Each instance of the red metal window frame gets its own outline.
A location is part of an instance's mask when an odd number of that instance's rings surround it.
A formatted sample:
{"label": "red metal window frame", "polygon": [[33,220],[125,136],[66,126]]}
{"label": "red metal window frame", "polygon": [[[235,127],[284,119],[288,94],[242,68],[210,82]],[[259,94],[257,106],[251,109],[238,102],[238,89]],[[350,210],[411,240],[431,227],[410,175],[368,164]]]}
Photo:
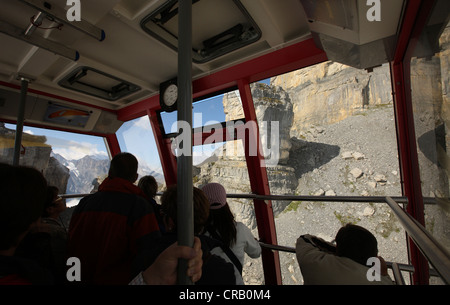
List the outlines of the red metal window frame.
{"label": "red metal window frame", "polygon": [[171,149],[171,143],[170,139],[164,138],[159,124],[157,115],[156,111],[152,110],[147,110],[147,112],[154,135],[155,140],[163,171],[167,187],[168,186],[177,184],[177,166],[176,159]]}
{"label": "red metal window frame", "polygon": [[120,146],[117,138],[116,134],[109,134],[105,136],[105,138],[109,149],[110,155],[111,153],[111,158],[121,152]]}
{"label": "red metal window frame", "polygon": [[[212,74],[193,81],[193,98],[200,97],[232,87],[238,86],[241,93],[246,121],[256,121],[249,84],[253,82],[296,70],[326,61],[327,57],[324,51],[317,48],[312,38],[303,41]],[[156,111],[160,109],[159,102],[159,94],[117,111],[100,107],[95,107],[103,110],[116,113],[118,119],[124,122],[147,115],[154,133],[158,151],[167,185],[176,184],[176,160],[171,151],[171,144],[169,139],[164,139],[157,118]],[[271,202],[267,204],[263,201],[255,200],[255,214],[261,239],[268,243],[277,244],[276,235]],[[252,191],[258,194],[266,195],[270,193],[265,167],[260,164],[265,161],[261,155],[246,157]],[[281,272],[278,254],[268,250],[263,250],[263,263],[265,271],[265,284],[281,284]],[[121,151],[117,136],[113,134],[95,134],[87,132],[79,132],[83,133],[105,137],[111,156],[115,155]],[[29,88],[29,92],[45,96],[59,99],[82,105],[89,105],[84,102],[65,98]],[[20,86],[0,81],[0,85],[20,89]],[[207,135],[202,134],[202,144]],[[65,131],[62,127],[54,129]]]}
{"label": "red metal window frame", "polygon": [[[264,158],[261,154],[261,147],[259,129],[252,131],[257,134],[249,135],[256,137],[257,153],[255,156],[250,156],[248,152],[250,140],[245,141],[246,146],[245,151],[247,165],[251,189],[252,193],[263,195],[270,195],[270,188],[266,168],[263,166],[264,162]],[[277,237],[271,201],[258,200],[254,199],[254,206],[258,231],[260,240],[269,244],[277,245]],[[265,284],[269,285],[282,284],[281,270],[278,251],[274,251],[262,248],[262,261],[265,278]],[[238,85],[245,117],[247,122],[252,121],[257,123],[257,119],[250,87],[249,82],[245,80],[239,80]]]}
{"label": "red metal window frame", "polygon": [[[408,1],[393,61],[391,63],[391,78],[394,100],[394,105],[396,121],[398,145],[402,182],[402,190],[404,194],[408,199],[407,212],[425,227],[423,197],[421,189],[420,173],[419,166],[414,123],[414,117],[412,103],[410,73],[410,63],[413,51],[435,3],[435,1],[412,0]],[[412,278],[414,284],[425,285],[429,284],[429,267],[426,259],[412,240],[408,237],[409,252],[409,256],[411,263],[415,269]]]}
{"label": "red metal window frame", "polygon": [[[317,64],[328,60],[324,51],[317,48],[312,38],[306,40],[226,69],[193,81],[193,99],[229,88],[238,86],[241,96],[246,121],[256,121],[252,98],[249,86],[250,83]],[[125,121],[131,120],[148,114],[155,137],[161,162],[167,185],[176,183],[176,175],[177,171],[176,160],[170,149],[170,140],[162,138],[162,132],[158,123],[156,113],[160,108],[158,95],[124,108],[118,111],[118,119]],[[271,202],[266,202],[254,199],[255,213],[260,238],[267,243],[277,244],[274,220]],[[260,165],[265,161],[261,155],[246,157],[252,192],[263,195],[270,194],[269,184],[265,167]],[[278,253],[264,249],[262,255],[265,279],[265,284],[282,284],[280,263]],[[201,137],[201,144],[207,138],[208,134],[197,134],[192,137]]]}

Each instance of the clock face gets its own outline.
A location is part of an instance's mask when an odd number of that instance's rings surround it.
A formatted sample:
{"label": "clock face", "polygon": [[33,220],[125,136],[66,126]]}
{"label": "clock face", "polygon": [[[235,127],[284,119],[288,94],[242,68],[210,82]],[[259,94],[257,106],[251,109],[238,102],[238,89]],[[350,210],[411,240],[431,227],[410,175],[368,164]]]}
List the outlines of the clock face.
{"label": "clock face", "polygon": [[174,84],[170,84],[166,89],[163,94],[163,98],[164,102],[167,106],[171,106],[177,101],[178,95],[178,89],[176,85]]}

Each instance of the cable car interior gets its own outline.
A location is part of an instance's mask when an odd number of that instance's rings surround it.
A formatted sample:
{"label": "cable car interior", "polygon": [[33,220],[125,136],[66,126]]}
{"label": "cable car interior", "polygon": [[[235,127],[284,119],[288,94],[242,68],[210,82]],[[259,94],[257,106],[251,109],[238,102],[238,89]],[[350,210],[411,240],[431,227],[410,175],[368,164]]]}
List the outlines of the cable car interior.
{"label": "cable car interior", "polygon": [[[341,0],[337,1],[317,0],[98,0],[94,1],[26,0],[0,0],[0,154],[1,162],[24,164],[27,154],[35,154],[25,131],[32,128],[63,133],[66,140],[84,135],[103,140],[109,158],[122,151],[135,152],[122,143],[133,136],[139,138],[136,150],[157,158],[163,185],[177,184],[186,199],[191,194],[193,186],[203,179],[193,166],[193,150],[217,143],[242,143],[240,159],[227,168],[219,167],[220,159],[207,160],[210,175],[228,175],[229,182],[228,199],[243,202],[253,216],[253,227],[263,248],[259,266],[262,277],[257,284],[276,285],[302,283],[290,269],[299,267],[287,261],[295,259],[295,238],[302,234],[319,232],[295,232],[291,241],[283,243],[287,235],[276,222],[297,204],[297,212],[307,215],[319,206],[332,208],[331,214],[343,221],[369,218],[382,207],[393,217],[400,240],[386,239],[401,249],[404,261],[391,261],[389,267],[397,284],[425,285],[450,283],[450,195],[448,157],[449,83],[449,32],[450,2],[446,0]],[[365,119],[359,132],[387,129],[391,123],[394,162],[386,165],[396,178],[392,193],[382,193],[382,185],[391,185],[381,180],[371,182],[378,192],[318,193],[306,179],[307,172],[321,172],[332,158],[320,163],[299,155],[292,164],[295,153],[308,149],[317,154],[322,149],[338,145],[323,142],[312,146],[302,146],[331,131],[325,131],[316,126],[337,124],[350,116]],[[339,83],[334,87],[321,87],[336,68],[355,71],[359,76],[351,76],[352,84]],[[348,165],[334,170],[338,174],[346,171],[347,186],[353,186],[370,172],[355,174]],[[379,108],[388,109],[389,123],[380,120],[369,126],[368,111]],[[154,141],[134,132],[128,125],[138,122],[145,124]],[[191,203],[189,199],[178,203],[185,216],[182,226],[189,228]],[[365,151],[366,160],[383,154],[390,149],[382,144],[379,151]],[[384,80],[359,88],[362,78],[376,80],[382,68]],[[373,104],[367,102],[380,84],[379,91],[387,97]],[[289,175],[295,177],[295,188],[279,187]],[[350,127],[340,134],[348,136],[350,144],[358,131]],[[356,108],[351,106],[356,90],[364,96]],[[326,222],[326,217],[318,221],[306,216],[297,222],[307,227],[307,221]],[[199,116],[194,110],[203,106],[201,123],[192,123]],[[339,102],[354,108],[347,113],[336,106]],[[356,212],[355,203],[360,204],[367,213],[362,216]],[[270,87],[276,87],[270,96],[257,95]],[[189,245],[191,229],[185,229],[187,236],[179,237]],[[269,132],[263,121],[275,132],[270,139],[262,139]],[[342,161],[343,148],[335,151],[333,157]],[[280,101],[280,87],[289,94],[289,98]],[[339,87],[349,88],[344,95],[334,94]],[[221,117],[211,117],[212,109],[220,109]],[[267,142],[273,143],[271,154],[266,154]],[[369,141],[381,144],[384,140],[375,136]],[[13,132],[14,137],[6,138],[6,130]],[[430,213],[440,215],[428,222]],[[71,194],[70,198],[84,194]]]}

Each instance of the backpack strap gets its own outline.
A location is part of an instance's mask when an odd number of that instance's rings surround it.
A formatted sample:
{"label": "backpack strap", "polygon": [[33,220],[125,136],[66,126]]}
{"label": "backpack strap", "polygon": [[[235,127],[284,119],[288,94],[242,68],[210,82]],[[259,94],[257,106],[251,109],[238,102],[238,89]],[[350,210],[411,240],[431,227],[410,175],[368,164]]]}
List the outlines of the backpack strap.
{"label": "backpack strap", "polygon": [[233,263],[236,267],[242,276],[242,271],[243,267],[239,260],[233,252],[228,246],[224,245],[220,237],[215,230],[210,227],[209,226],[208,231],[214,239],[221,241],[221,245],[220,246],[225,253]]}

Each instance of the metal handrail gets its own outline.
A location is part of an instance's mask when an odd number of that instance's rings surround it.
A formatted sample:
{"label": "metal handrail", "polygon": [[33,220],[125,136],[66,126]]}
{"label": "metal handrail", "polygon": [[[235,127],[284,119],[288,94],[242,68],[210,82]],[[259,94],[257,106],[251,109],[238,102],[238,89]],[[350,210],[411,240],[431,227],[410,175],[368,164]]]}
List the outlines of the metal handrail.
{"label": "metal handrail", "polygon": [[389,197],[386,197],[386,202],[391,208],[396,215],[405,230],[420,250],[437,272],[446,284],[450,284],[450,255],[446,249],[438,243],[432,235],[428,233],[426,229],[399,206],[399,204]]}
{"label": "metal handrail", "polygon": [[[273,195],[243,194],[236,193],[234,194],[227,194],[227,198],[237,198],[257,200],[266,200],[301,201],[310,201],[333,202],[359,202],[382,203],[386,203],[386,196],[319,196],[297,195]],[[394,200],[399,203],[407,204],[408,202],[407,197],[397,196],[389,196]],[[437,204],[438,198],[428,197],[424,197],[423,200],[425,204]],[[60,197],[67,198],[73,198],[84,197],[90,194],[64,194]],[[163,192],[157,192],[156,195],[161,196]]]}
{"label": "metal handrail", "polygon": [[[362,202],[385,203],[385,196],[319,196],[297,195],[269,195],[247,194],[227,194],[227,198],[238,198],[258,200],[272,200],[311,201],[319,201],[338,202],[342,201],[349,202]],[[392,197],[398,202],[407,203],[407,197]]]}
{"label": "metal handrail", "polygon": [[[400,271],[404,271],[412,273],[415,271],[414,266],[408,264],[404,264],[400,263],[386,261],[386,263],[387,267],[393,270],[394,276],[395,278],[395,270],[393,269],[397,269]],[[295,248],[291,247],[284,246],[278,245],[268,244],[260,241],[259,243],[261,247],[266,248],[272,250],[281,251],[291,253],[296,253],[296,252]],[[440,276],[434,269],[430,269],[430,276]]]}
{"label": "metal handrail", "polygon": [[396,263],[392,263],[392,267],[394,278],[395,281],[397,285],[405,285],[405,282],[400,270],[399,265]]}
{"label": "metal handrail", "polygon": [[76,198],[83,197],[90,195],[91,194],[60,194],[61,195],[58,195],[64,199]]}
{"label": "metal handrail", "polygon": [[[240,198],[258,200],[285,200],[343,202],[358,202],[387,203],[396,215],[405,230],[423,254],[434,268],[434,270],[430,269],[430,275],[435,276],[440,276],[446,284],[450,284],[450,255],[446,249],[438,243],[432,235],[419,223],[402,209],[398,203],[407,203],[407,197],[373,196],[313,196],[291,195],[268,195],[246,194],[227,194],[227,198]],[[287,252],[296,253],[294,248],[276,245],[265,244],[260,242],[261,246],[274,250],[278,250]],[[414,272],[414,266],[387,262],[388,266],[394,270],[394,268],[410,272]],[[62,198],[70,198],[83,197],[90,194],[63,194]],[[435,204],[437,199],[430,197],[424,199],[424,203]]]}

